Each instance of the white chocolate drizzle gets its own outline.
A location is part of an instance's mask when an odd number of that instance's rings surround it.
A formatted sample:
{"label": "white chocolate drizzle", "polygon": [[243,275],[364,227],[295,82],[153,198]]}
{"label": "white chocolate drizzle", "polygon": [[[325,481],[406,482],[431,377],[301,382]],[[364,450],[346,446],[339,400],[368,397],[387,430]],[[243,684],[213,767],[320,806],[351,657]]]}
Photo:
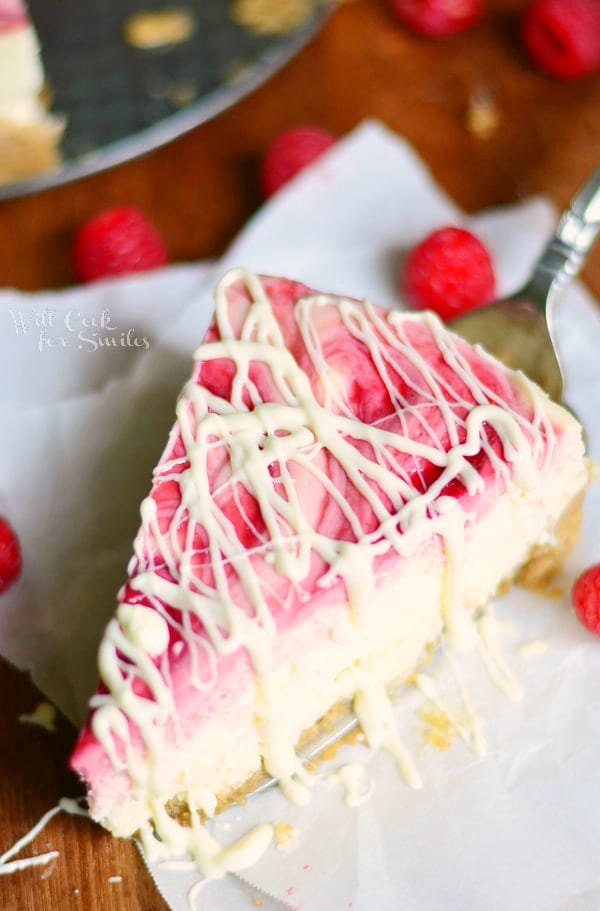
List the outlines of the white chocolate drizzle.
{"label": "white chocolate drizzle", "polygon": [[[275,706],[271,671],[278,618],[337,586],[348,604],[358,636],[381,579],[399,562],[427,544],[445,556],[446,571],[441,610],[447,639],[455,645],[468,644],[471,626],[461,599],[461,564],[465,534],[486,481],[479,466],[484,465],[499,492],[510,484],[526,490],[533,484],[536,471],[551,455],[555,432],[541,395],[524,377],[508,380],[483,352],[474,353],[431,316],[384,311],[368,303],[316,294],[304,296],[281,318],[260,277],[240,269],[227,274],[217,288],[214,326],[195,354],[196,367],[178,402],[176,425],[155,475],[152,494],[141,505],[142,522],[118,612],[106,631],[99,653],[100,675],[106,690],[92,698],[92,730],[116,770],[126,772],[136,793],[147,794],[149,821],[139,833],[147,850],[167,856],[187,851],[205,875],[220,875],[265,847],[273,834],[261,828],[224,858],[194,811],[214,809],[214,794],[200,800],[183,787],[194,821],[187,829],[168,816],[161,786],[165,764],[164,730],[178,737],[178,719],[170,665],[185,651],[189,657],[191,686],[201,695],[216,687],[220,661],[243,650],[249,657],[261,697],[255,709],[264,766],[294,802],[306,801],[308,780]],[[410,785],[420,786],[420,775],[399,737],[385,685],[364,654],[355,664],[355,710],[370,746],[390,750]],[[453,723],[478,752],[480,741]],[[424,675],[419,683],[435,698]],[[496,657],[492,666],[507,678]]]}
{"label": "white chocolate drizzle", "polygon": [[481,733],[481,724],[479,718],[473,713],[470,702],[464,698],[464,689],[462,689],[464,713],[467,719],[465,724],[450,708],[440,694],[432,677],[424,673],[418,673],[416,679],[416,683],[419,689],[423,694],[448,720],[453,728],[458,734],[467,747],[474,753],[481,756],[485,753],[485,745]]}
{"label": "white chocolate drizzle", "polygon": [[60,812],[60,806],[56,806],[44,814],[38,821],[26,834],[16,841],[12,847],[0,855],[0,876],[20,871],[34,866],[45,865],[58,856],[59,852],[55,850],[17,860],[12,860],[23,848],[30,844],[45,827],[52,818]]}
{"label": "white chocolate drizzle", "polygon": [[56,806],[47,811],[29,831],[19,839],[6,851],[0,855],[0,875],[7,875],[37,866],[45,866],[60,855],[56,849],[41,854],[14,860],[15,855],[33,842],[36,837],[40,834],[53,817],[61,812],[65,812],[71,815],[88,815],[86,811],[81,808],[77,800],[63,797]]}
{"label": "white chocolate drizzle", "polygon": [[501,654],[496,642],[497,636],[497,626],[495,618],[489,606],[487,610],[477,621],[477,628],[478,632],[477,647],[492,680],[505,694],[510,700],[517,701],[522,698],[522,689],[514,673]]}
{"label": "white chocolate drizzle", "polygon": [[357,807],[368,800],[373,792],[373,780],[364,764],[360,762],[352,762],[345,764],[326,777],[326,783],[341,783],[344,789],[344,801],[347,807]]}
{"label": "white chocolate drizzle", "polygon": [[202,862],[202,871],[206,880],[219,878],[228,873],[240,872],[254,865],[272,843],[274,834],[273,826],[267,823],[255,826],[229,846],[225,847],[199,822],[194,821],[192,828],[195,832],[196,845],[188,849],[194,859],[190,862],[165,860],[159,863],[162,868],[168,870],[182,870],[189,871],[198,867],[198,861]]}

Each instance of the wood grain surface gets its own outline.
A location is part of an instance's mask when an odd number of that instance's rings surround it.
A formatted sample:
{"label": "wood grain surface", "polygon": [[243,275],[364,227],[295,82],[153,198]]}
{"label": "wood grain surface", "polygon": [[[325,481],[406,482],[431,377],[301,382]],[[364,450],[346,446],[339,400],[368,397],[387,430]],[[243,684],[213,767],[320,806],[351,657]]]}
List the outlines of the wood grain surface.
{"label": "wood grain surface", "polygon": [[[414,37],[396,25],[383,0],[351,0],[333,13],[323,30],[300,55],[266,85],[215,120],[143,158],[68,186],[0,204],[0,285],[34,290],[71,284],[70,240],[77,225],[104,206],[123,203],[140,206],[160,226],[175,262],[220,254],[259,204],[258,165],[268,140],[284,127],[301,122],[317,123],[343,135],[366,117],[378,117],[413,143],[442,186],[467,210],[512,202],[534,193],[545,193],[560,207],[600,161],[600,73],[576,84],[559,83],[538,73],[529,65],[514,37],[523,0],[490,0],[483,21],[470,33],[439,43]],[[164,906],[131,844],[115,840],[85,819],[59,816],[54,819],[32,845],[37,853],[56,848],[60,856],[49,866],[0,877],[1,911],[45,911],[51,909],[98,911],[164,911]],[[63,721],[54,734],[19,722],[19,714],[31,711],[39,697],[25,676],[0,662],[0,855],[62,796],[81,792],[65,765],[76,733]],[[466,115],[472,98],[483,94],[493,98],[500,119],[493,134],[485,139],[466,128]],[[600,298],[600,249],[594,251],[583,277]]]}

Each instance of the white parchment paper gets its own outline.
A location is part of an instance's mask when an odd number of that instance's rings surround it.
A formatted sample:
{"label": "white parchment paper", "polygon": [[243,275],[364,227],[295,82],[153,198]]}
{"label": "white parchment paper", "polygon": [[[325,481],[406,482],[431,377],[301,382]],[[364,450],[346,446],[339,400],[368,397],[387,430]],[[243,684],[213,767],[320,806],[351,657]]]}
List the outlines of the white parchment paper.
{"label": "white parchment paper", "polygon": [[[179,267],[140,277],[55,294],[0,293],[0,512],[12,517],[23,544],[25,570],[22,580],[0,600],[0,651],[18,666],[30,668],[40,687],[75,721],[81,720],[95,678],[94,653],[102,627],[111,614],[137,524],[137,510],[173,419],[175,394],[190,371],[190,356],[211,318],[213,281],[230,264],[301,279],[315,287],[399,306],[396,280],[400,253],[429,230],[449,222],[471,224],[493,252],[501,294],[519,286],[554,222],[552,208],[541,199],[467,219],[433,182],[411,148],[376,123],[366,123],[281,192],[247,226],[220,264]],[[247,876],[210,884],[198,894],[197,907],[224,911],[246,908],[256,896],[267,910],[284,907],[318,911],[596,911],[600,905],[600,642],[580,628],[562,598],[550,600],[515,591],[496,605],[499,646],[521,681],[523,700],[511,703],[491,682],[474,655],[466,658],[466,680],[477,712],[486,721],[487,757],[475,757],[460,741],[444,754],[424,745],[418,711],[425,699],[410,689],[398,707],[399,723],[425,780],[423,790],[413,792],[403,784],[389,756],[372,754],[362,747],[344,748],[334,764],[356,758],[366,763],[375,784],[372,798],[356,810],[344,807],[339,787],[318,787],[308,808],[294,808],[275,790],[219,817],[214,828],[226,843],[259,821],[287,822],[299,831],[293,851],[273,848]],[[567,396],[586,426],[591,454],[600,459],[600,310],[580,286],[566,292],[560,311],[560,340],[567,367]],[[583,538],[566,571],[565,591],[577,571],[600,558],[600,497],[596,484],[588,497]],[[188,909],[187,891],[198,876],[151,868],[164,897],[176,911]],[[443,656],[430,669],[450,704],[460,707],[456,683]],[[536,639],[545,643],[545,652],[524,656],[517,646]]]}

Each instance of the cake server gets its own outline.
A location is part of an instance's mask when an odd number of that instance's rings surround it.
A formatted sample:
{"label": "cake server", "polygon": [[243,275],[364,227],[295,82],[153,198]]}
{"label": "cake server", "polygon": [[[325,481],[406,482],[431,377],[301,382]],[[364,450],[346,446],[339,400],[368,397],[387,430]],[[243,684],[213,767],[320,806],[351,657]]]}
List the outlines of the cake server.
{"label": "cake server", "polygon": [[555,307],[563,289],[579,272],[592,245],[600,230],[600,167],[577,194],[561,218],[555,231],[534,267],[530,278],[522,288],[508,297],[472,311],[451,321],[448,326],[472,344],[479,344],[511,368],[521,370],[539,385],[556,401],[562,401],[564,380],[556,343],[555,322]]}

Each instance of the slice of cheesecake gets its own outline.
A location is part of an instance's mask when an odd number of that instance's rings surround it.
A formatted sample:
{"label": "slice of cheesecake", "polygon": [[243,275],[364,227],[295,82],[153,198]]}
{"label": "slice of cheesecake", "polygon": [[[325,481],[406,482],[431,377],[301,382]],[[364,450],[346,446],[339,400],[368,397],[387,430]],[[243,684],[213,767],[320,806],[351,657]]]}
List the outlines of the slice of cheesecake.
{"label": "slice of cheesecake", "polygon": [[127,581],[99,649],[100,684],[71,763],[88,785],[91,815],[118,836],[139,833],[163,851],[189,849],[202,864],[198,825],[186,829],[175,818],[182,808],[210,815],[248,789],[263,769],[278,779],[291,800],[305,800],[304,774],[294,749],[304,734],[339,703],[350,700],[371,746],[389,748],[402,763],[403,754],[385,690],[391,682],[405,680],[418,666],[428,648],[444,639],[449,647],[469,645],[473,613],[535,557],[565,548],[565,515],[574,512],[588,481],[581,430],[575,419],[527,380],[447,331],[434,316],[385,310],[366,302],[316,293],[294,281],[262,277],[240,270],[226,274],[217,288],[214,320],[195,356],[194,370],[178,401],[176,422],[144,503]]}
{"label": "slice of cheesecake", "polygon": [[62,119],[48,114],[44,100],[45,82],[38,41],[26,8],[22,0],[0,0],[0,184],[13,182],[53,169],[60,161],[58,146],[64,125]]}

